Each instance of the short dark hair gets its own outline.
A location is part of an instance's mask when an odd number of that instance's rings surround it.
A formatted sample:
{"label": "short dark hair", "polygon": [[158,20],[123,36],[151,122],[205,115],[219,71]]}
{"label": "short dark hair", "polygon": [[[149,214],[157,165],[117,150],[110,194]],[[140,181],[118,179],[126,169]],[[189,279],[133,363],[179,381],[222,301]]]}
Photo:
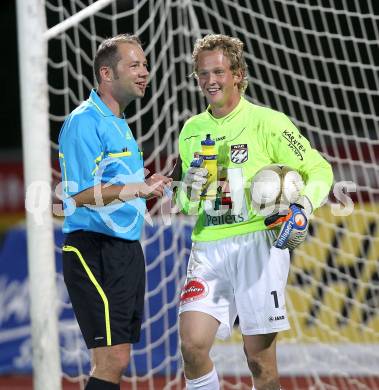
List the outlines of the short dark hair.
{"label": "short dark hair", "polygon": [[209,34],[202,38],[197,39],[195,43],[192,55],[193,67],[194,73],[196,76],[198,69],[198,55],[203,51],[221,50],[229,60],[231,65],[231,70],[235,75],[237,71],[240,71],[242,75],[242,80],[239,82],[238,87],[240,93],[244,93],[248,85],[247,76],[247,65],[244,58],[243,43],[240,39],[220,34]]}
{"label": "short dark hair", "polygon": [[139,38],[135,35],[129,34],[120,34],[110,38],[105,39],[99,46],[95,56],[93,64],[93,68],[97,82],[99,83],[101,82],[100,69],[102,66],[106,66],[110,67],[114,70],[120,58],[118,51],[118,45],[122,43],[129,43],[138,45],[141,47],[141,42]]}

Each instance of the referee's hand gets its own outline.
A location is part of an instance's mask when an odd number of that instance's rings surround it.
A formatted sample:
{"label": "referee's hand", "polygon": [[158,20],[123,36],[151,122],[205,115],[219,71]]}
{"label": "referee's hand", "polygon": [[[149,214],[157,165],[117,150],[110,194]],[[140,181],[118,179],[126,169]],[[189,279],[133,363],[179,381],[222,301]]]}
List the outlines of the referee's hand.
{"label": "referee's hand", "polygon": [[172,180],[171,178],[158,174],[154,174],[146,179],[144,183],[141,183],[141,186],[139,190],[139,197],[147,199],[158,197],[162,197],[164,193],[164,187],[170,187]]}

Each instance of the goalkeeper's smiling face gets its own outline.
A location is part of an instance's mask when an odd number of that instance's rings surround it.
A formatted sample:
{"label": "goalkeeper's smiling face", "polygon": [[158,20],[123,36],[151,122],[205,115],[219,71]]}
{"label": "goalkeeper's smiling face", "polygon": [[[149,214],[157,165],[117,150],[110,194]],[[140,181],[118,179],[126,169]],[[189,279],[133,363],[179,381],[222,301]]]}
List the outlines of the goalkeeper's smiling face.
{"label": "goalkeeper's smiling face", "polygon": [[220,50],[206,50],[199,53],[197,64],[197,76],[199,85],[203,93],[211,107],[212,113],[215,117],[221,117],[228,114],[238,105],[240,98],[240,93],[238,88],[238,84],[242,79],[241,75],[237,72],[233,75],[229,58]]}

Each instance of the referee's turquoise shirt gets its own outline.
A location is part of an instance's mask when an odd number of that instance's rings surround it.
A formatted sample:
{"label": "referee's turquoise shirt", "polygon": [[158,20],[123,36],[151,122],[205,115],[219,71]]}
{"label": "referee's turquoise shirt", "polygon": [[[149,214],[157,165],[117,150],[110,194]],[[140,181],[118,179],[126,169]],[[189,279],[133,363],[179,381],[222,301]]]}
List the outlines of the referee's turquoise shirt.
{"label": "referee's turquoise shirt", "polygon": [[100,98],[95,90],[92,90],[89,98],[73,111],[66,119],[60,132],[59,139],[59,157],[62,176],[63,200],[65,218],[63,228],[64,233],[80,230],[96,232],[129,240],[140,240],[146,206],[145,199],[137,198],[123,203],[115,201],[105,206],[98,205],[94,206],[75,207],[75,203],[72,196],[99,183],[122,184],[144,182],[144,170],[142,154],[125,119],[115,116]]}

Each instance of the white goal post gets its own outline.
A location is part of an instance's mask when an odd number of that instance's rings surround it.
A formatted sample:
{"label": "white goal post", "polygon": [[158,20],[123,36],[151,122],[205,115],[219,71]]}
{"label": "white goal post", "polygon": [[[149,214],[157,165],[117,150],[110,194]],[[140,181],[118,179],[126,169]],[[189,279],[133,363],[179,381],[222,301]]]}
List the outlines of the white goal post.
{"label": "white goal post", "polygon": [[[208,33],[221,33],[239,37],[245,44],[249,86],[245,95],[252,103],[268,106],[287,114],[311,142],[333,166],[336,185],[328,203],[314,215],[308,241],[293,253],[287,293],[288,309],[292,329],[280,336],[278,351],[279,369],[287,389],[372,389],[379,388],[379,270],[377,263],[379,256],[379,155],[378,106],[379,74],[377,40],[379,33],[379,5],[370,1],[231,0],[17,0],[25,185],[27,192],[28,263],[30,281],[34,379],[36,389],[60,389],[62,376],[74,381],[82,381],[81,374],[87,374],[88,357],[74,321],[57,321],[53,308],[70,305],[63,293],[61,277],[55,271],[54,257],[59,255],[59,248],[54,247],[51,193],[60,179],[56,166],[57,134],[66,115],[86,98],[95,83],[92,67],[92,59],[100,42],[105,38],[120,33],[134,33],[140,36],[150,65],[151,82],[144,99],[127,108],[128,123],[143,148],[146,165],[150,170],[167,173],[178,153],[177,141],[180,128],[188,117],[205,109],[205,104],[192,77],[191,54],[195,39]],[[147,259],[147,283],[145,320],[143,326],[143,345],[134,350],[130,368],[124,379],[134,389],[182,388],[183,384],[175,314],[188,256],[190,223],[177,218],[170,227],[163,223],[153,205],[155,226],[146,226],[143,243]],[[241,347],[241,337],[235,332],[231,341],[216,344],[212,352],[225,388],[240,388],[249,376]],[[78,362],[76,372],[64,368],[74,361]]]}
{"label": "white goal post", "polygon": [[33,356],[33,374],[34,388],[38,390],[47,389],[56,390],[61,389],[61,367],[60,363],[58,330],[55,258],[51,189],[51,172],[48,89],[47,78],[47,42],[44,37],[46,30],[45,5],[43,1],[29,0],[17,0],[17,24],[21,98],[23,155],[26,196],[26,206],[29,284],[30,292],[32,344]]}

